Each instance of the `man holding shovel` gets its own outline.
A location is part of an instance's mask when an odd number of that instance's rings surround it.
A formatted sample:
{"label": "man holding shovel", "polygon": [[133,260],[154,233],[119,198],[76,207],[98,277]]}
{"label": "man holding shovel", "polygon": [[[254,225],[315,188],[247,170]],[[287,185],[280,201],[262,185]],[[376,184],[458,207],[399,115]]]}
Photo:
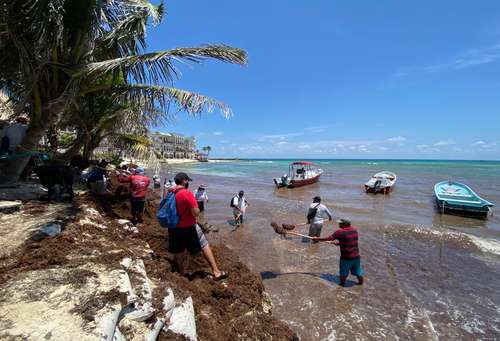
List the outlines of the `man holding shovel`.
{"label": "man holding shovel", "polygon": [[340,279],[340,285],[344,286],[349,273],[349,272],[357,277],[359,286],[363,284],[363,277],[364,273],[360,263],[360,258],[358,246],[358,232],[356,227],[351,226],[351,222],[347,219],[340,219],[336,221],[339,225],[339,230],[335,231],[332,235],[323,238],[319,237],[313,237],[312,239],[317,242],[322,241],[328,241],[336,245],[340,246],[341,253],[339,267],[340,271],[339,275]]}
{"label": "man holding shovel", "polygon": [[233,209],[234,223],[237,227],[243,223],[244,215],[249,204],[244,195],[244,191],[240,190],[237,196],[234,196],[231,201],[231,206]]}
{"label": "man holding shovel", "polygon": [[[321,197],[315,196],[313,199],[313,201],[308,210],[307,216],[307,220],[310,225],[309,230],[309,237],[320,237],[323,226],[324,221],[328,218],[328,221],[332,221],[332,215],[329,209],[325,205],[321,203]],[[313,240],[313,244],[318,242]]]}

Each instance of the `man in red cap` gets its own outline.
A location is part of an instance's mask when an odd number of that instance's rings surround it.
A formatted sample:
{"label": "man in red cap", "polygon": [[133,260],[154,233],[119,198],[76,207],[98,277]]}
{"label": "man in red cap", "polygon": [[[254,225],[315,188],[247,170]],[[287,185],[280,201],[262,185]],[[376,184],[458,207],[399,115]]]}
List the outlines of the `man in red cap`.
{"label": "man in red cap", "polygon": [[217,265],[214,255],[203,232],[197,223],[197,218],[200,213],[196,199],[192,192],[188,190],[189,184],[192,180],[185,172],[181,172],[175,175],[174,180],[176,185],[169,190],[175,193],[177,215],[179,215],[179,221],[176,227],[168,229],[169,237],[169,252],[174,253],[174,261],[179,273],[184,274],[184,262],[186,249],[192,255],[202,251],[212,270],[214,280],[221,280],[228,277],[228,273],[220,270]]}

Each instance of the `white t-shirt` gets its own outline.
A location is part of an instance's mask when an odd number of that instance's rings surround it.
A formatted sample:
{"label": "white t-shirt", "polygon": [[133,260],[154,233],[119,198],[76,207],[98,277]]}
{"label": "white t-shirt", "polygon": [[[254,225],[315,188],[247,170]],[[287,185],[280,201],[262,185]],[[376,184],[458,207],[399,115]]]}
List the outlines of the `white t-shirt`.
{"label": "white t-shirt", "polygon": [[199,201],[208,201],[208,196],[206,190],[196,190],[195,195],[196,200]]}
{"label": "white t-shirt", "polygon": [[234,196],[232,200],[232,203],[235,208],[234,207],[234,211],[238,211],[239,212],[236,208],[236,207],[240,209],[243,212],[245,212],[245,210],[248,205],[246,200],[244,196],[240,198],[239,196]]}
{"label": "white t-shirt", "polygon": [[332,215],[328,208],[324,205],[320,203],[312,203],[309,208],[315,208],[317,207],[316,215],[315,216],[311,222],[313,224],[323,224],[325,220],[325,219],[329,219]]}

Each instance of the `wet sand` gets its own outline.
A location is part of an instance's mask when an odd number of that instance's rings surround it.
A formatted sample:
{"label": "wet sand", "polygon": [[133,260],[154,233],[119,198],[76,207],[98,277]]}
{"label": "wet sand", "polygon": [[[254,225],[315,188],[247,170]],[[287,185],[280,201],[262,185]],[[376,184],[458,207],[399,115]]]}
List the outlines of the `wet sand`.
{"label": "wet sand", "polygon": [[[500,338],[500,252],[498,216],[491,217],[489,221],[442,215],[435,211],[432,195],[424,192],[433,179],[427,179],[425,184],[410,184],[423,194],[416,199],[404,190],[404,182],[389,196],[377,196],[365,194],[359,185],[349,178],[328,179],[305,188],[274,190],[268,178],[256,177],[255,179],[194,174],[193,188],[202,183],[208,184],[209,201],[204,219],[221,227],[217,239],[233,250],[254,271],[260,273],[266,289],[271,295],[274,305],[272,314],[287,323],[303,340],[322,339],[407,339],[426,340],[449,339],[478,339],[491,340]],[[366,283],[362,286],[354,285],[355,278],[351,278],[346,289],[338,285],[339,248],[328,244],[309,245],[296,238],[281,239],[269,226],[270,221],[293,223],[305,221],[306,208],[315,193],[321,194],[326,204],[333,209],[335,216],[348,216],[360,230],[360,248]],[[245,189],[250,203],[246,224],[236,229],[231,224],[230,197],[241,188]],[[323,236],[333,232],[333,225],[325,225]]]}

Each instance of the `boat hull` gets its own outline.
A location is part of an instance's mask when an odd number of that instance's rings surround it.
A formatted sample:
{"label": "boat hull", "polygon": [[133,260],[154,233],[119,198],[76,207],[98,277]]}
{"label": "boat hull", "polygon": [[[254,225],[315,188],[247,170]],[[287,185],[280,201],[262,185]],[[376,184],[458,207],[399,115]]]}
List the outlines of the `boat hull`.
{"label": "boat hull", "polygon": [[289,185],[287,186],[290,188],[302,187],[303,186],[312,184],[318,182],[320,178],[321,174],[314,177],[306,179],[295,180],[291,180]]}
{"label": "boat hull", "polygon": [[381,193],[386,194],[390,193],[392,189],[396,183],[397,179],[397,175],[395,173],[388,171],[384,171],[374,174],[369,181],[364,184],[365,191],[368,193]]}
{"label": "boat hull", "polygon": [[474,207],[463,205],[458,204],[443,200],[436,199],[436,204],[439,211],[443,213],[454,215],[473,217],[487,218],[490,212],[489,206],[478,207]]}
{"label": "boat hull", "polygon": [[377,194],[378,193],[387,194],[391,192],[393,188],[393,186],[381,188],[379,187],[376,188],[368,186],[365,185],[365,191],[368,193],[373,193]]}
{"label": "boat hull", "polygon": [[437,183],[434,188],[437,208],[441,211],[439,212],[457,215],[486,218],[490,212],[493,204],[483,199],[478,195],[468,186],[456,182],[444,181],[443,182]]}

